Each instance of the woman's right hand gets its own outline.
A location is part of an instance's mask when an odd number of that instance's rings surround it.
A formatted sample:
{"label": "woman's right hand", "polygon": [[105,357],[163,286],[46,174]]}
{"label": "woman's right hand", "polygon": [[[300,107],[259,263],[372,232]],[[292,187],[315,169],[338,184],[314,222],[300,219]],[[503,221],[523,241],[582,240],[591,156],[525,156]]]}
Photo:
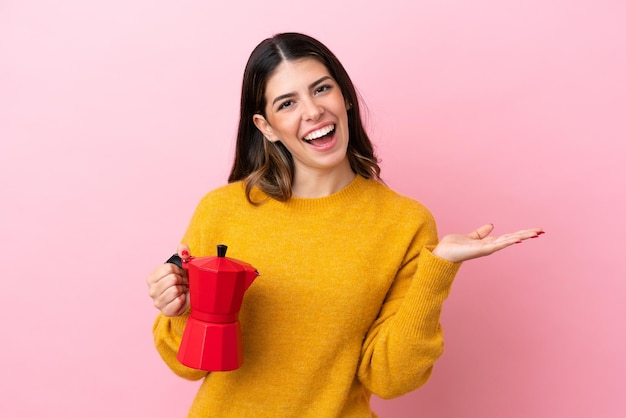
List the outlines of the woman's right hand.
{"label": "woman's right hand", "polygon": [[[186,271],[171,263],[165,263],[156,268],[147,278],[147,283],[149,290],[149,295],[153,300],[154,306],[162,312],[166,316],[178,316],[185,312],[189,304],[189,295],[188,280]],[[184,244],[180,244],[177,250],[178,255],[184,260],[190,257],[189,248]]]}

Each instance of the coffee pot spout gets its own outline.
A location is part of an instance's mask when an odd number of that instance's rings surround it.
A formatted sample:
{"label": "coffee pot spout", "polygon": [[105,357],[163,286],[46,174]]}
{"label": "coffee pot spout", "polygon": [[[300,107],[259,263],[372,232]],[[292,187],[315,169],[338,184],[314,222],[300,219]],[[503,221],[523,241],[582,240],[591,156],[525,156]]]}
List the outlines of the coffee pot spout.
{"label": "coffee pot spout", "polygon": [[260,274],[256,269],[251,266],[248,268],[246,268],[245,285],[245,290],[247,290],[254,281]]}

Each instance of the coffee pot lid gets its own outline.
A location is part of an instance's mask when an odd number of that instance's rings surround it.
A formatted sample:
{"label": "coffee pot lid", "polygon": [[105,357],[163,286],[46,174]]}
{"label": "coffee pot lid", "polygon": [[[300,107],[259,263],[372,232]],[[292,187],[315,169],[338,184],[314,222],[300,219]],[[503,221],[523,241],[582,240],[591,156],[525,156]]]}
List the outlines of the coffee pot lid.
{"label": "coffee pot lid", "polygon": [[227,246],[220,243],[217,247],[217,256],[202,257],[194,258],[188,261],[200,270],[215,272],[237,272],[245,270],[249,270],[252,267],[247,263],[234,259],[226,257]]}

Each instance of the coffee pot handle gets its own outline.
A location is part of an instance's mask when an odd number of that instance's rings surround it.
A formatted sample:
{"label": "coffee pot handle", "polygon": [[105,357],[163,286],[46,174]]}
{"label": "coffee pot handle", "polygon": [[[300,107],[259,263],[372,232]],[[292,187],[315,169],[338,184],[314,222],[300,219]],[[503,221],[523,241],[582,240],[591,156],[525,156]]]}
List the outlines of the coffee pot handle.
{"label": "coffee pot handle", "polygon": [[183,268],[182,265],[182,261],[181,257],[177,254],[173,254],[165,263],[170,263],[175,265],[179,267],[179,268]]}

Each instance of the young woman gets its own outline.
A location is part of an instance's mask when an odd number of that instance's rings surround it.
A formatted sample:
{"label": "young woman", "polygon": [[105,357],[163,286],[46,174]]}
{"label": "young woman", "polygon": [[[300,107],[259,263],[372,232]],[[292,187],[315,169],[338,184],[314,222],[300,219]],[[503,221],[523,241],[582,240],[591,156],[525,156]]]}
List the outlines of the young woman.
{"label": "young woman", "polygon": [[243,366],[235,371],[210,373],[185,367],[175,359],[189,311],[186,273],[171,263],[158,266],[148,278],[149,293],[160,312],[153,326],[156,348],[174,373],[191,380],[204,379],[188,415],[192,417],[371,417],[370,394],[390,399],[414,390],[428,380],[434,363],[443,351],[440,311],[461,262],[486,255],[543,233],[539,227],[491,238],[492,225],[483,225],[467,235],[448,235],[439,241],[433,217],[424,206],[387,188],[380,180],[378,161],[362,124],[358,98],[350,78],[337,58],[320,42],[303,34],[283,33],[261,42],[250,55],[243,78],[240,118],[235,159],[228,184],[208,193],[200,202],[177,252],[182,257],[215,255],[216,244],[229,244],[229,256],[252,264],[262,273],[246,293],[240,315],[245,349]]}

